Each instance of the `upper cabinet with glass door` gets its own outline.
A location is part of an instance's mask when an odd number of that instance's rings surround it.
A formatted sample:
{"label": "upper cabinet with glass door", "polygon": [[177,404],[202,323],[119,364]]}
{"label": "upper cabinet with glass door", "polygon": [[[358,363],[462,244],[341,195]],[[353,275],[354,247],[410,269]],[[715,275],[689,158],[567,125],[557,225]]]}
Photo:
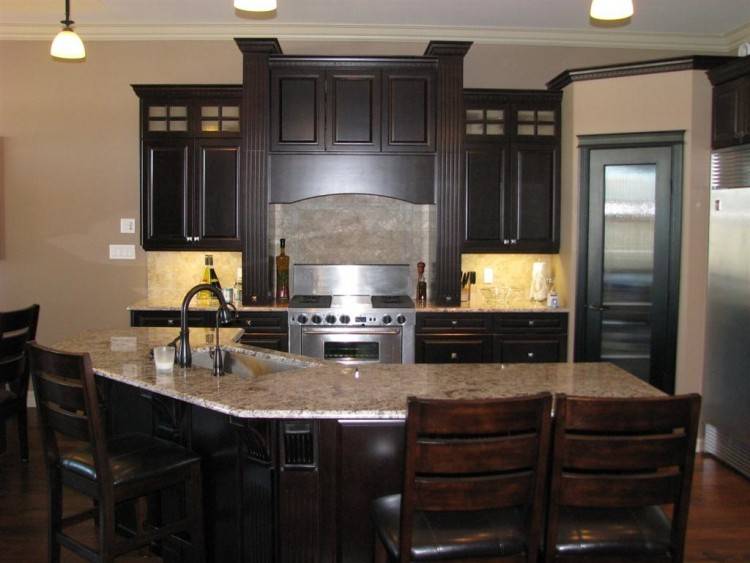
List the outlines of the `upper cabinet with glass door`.
{"label": "upper cabinet with glass door", "polygon": [[240,111],[242,95],[241,86],[227,85],[206,86],[160,85],[135,85],[134,89],[142,101],[141,107],[142,115],[142,137],[154,139],[173,137],[239,137],[241,133]]}

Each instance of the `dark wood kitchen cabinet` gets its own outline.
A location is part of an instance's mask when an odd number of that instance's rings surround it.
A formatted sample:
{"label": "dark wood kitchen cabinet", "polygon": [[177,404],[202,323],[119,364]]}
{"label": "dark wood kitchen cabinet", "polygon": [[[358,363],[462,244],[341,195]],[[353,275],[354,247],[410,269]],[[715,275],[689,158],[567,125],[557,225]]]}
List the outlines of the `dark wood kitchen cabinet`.
{"label": "dark wood kitchen cabinet", "polygon": [[560,145],[560,94],[556,92],[493,90],[464,90],[465,122],[465,226],[463,252],[540,252],[551,253],[559,251]]}
{"label": "dark wood kitchen cabinet", "polygon": [[413,62],[401,65],[381,59],[363,60],[360,65],[334,59],[303,62],[293,57],[271,60],[271,152],[315,152],[344,153],[403,152],[408,153],[435,152],[435,72],[433,63],[418,64]]}
{"label": "dark wood kitchen cabinet", "polygon": [[750,143],[750,59],[746,57],[729,62],[708,72],[709,77],[714,85],[713,95],[712,138],[712,148],[717,149]]}
{"label": "dark wood kitchen cabinet", "polygon": [[[249,311],[243,310],[238,313],[237,319],[229,324],[223,326],[241,328],[245,330],[239,339],[242,344],[270,349],[284,352],[288,352],[288,316],[286,311]],[[130,310],[132,327],[163,327],[180,328],[180,312],[176,310]],[[215,311],[191,310],[188,314],[188,323],[190,327],[203,327],[210,328],[215,326]]]}
{"label": "dark wood kitchen cabinet", "polygon": [[416,363],[508,363],[565,362],[567,355],[567,312],[554,313],[419,313],[417,317],[415,340],[416,344],[415,357]]}
{"label": "dark wood kitchen cabinet", "polygon": [[241,87],[133,86],[141,101],[141,138],[142,146],[141,169],[141,244],[145,250],[240,250],[239,188],[240,176],[240,119]]}

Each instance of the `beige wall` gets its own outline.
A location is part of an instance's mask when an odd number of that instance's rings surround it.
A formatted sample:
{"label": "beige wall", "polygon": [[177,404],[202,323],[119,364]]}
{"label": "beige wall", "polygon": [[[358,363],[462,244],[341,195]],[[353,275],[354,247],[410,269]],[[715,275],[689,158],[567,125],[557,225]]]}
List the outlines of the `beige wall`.
{"label": "beige wall", "polygon": [[[561,263],[569,265],[567,280],[569,289],[575,288],[579,197],[579,152],[576,147],[578,135],[656,131],[685,130],[683,189],[683,214],[679,320],[676,392],[701,391],[704,350],[707,258],[708,218],[707,203],[710,162],[711,86],[704,72],[684,71],[680,72],[574,83],[565,90],[563,105],[563,142]],[[568,296],[572,309],[575,305],[575,296],[572,290]],[[571,314],[571,332],[574,321]]]}
{"label": "beige wall", "polygon": [[[144,253],[138,249],[136,261],[108,261],[108,243],[138,243],[137,235],[119,235],[119,217],[139,217],[138,202],[139,168],[137,99],[128,85],[135,83],[239,83],[241,79],[241,56],[233,41],[88,42],[86,63],[58,63],[50,61],[47,42],[0,42],[0,136],[3,148],[1,226],[4,220],[4,256],[0,255],[0,310],[41,303],[39,339],[46,344],[83,329],[127,326],[126,305],[146,296],[146,262]],[[466,87],[542,88],[545,82],[565,68],[662,57],[674,54],[663,51],[474,45],[466,60]],[[333,54],[422,54],[424,43],[346,43],[282,42],[285,52]]]}

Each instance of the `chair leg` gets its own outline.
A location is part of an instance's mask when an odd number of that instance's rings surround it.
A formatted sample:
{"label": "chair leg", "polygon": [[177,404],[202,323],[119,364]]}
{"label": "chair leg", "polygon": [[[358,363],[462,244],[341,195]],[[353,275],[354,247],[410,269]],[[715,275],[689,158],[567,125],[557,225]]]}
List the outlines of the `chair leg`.
{"label": "chair leg", "polygon": [[377,533],[374,533],[374,563],[389,563],[389,557],[387,552],[383,543],[380,539]]}
{"label": "chair leg", "polygon": [[48,470],[48,506],[49,512],[48,535],[48,559],[49,563],[59,563],[61,547],[57,539],[57,533],[61,531],[62,527],[62,482],[60,472],[53,470]]}
{"label": "chair leg", "polygon": [[203,513],[202,502],[202,482],[200,466],[198,464],[194,464],[191,470],[190,480],[187,485],[189,498],[187,499],[191,524],[190,534],[192,553],[192,560],[197,563],[203,563],[206,557],[205,550]]}
{"label": "chair leg", "polygon": [[20,458],[23,463],[28,463],[29,459],[28,446],[28,432],[27,411],[25,406],[18,412],[17,419],[17,425],[19,441]]}
{"label": "chair leg", "polygon": [[105,563],[114,562],[116,556],[112,553],[115,543],[115,509],[111,499],[99,499],[98,508],[99,523],[98,534],[98,549],[101,563]]}

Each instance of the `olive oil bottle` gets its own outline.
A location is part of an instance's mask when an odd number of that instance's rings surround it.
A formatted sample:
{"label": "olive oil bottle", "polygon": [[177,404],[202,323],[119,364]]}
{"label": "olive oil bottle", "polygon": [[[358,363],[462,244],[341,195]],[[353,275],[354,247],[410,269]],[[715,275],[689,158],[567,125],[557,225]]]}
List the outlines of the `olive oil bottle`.
{"label": "olive oil bottle", "polygon": [[289,299],[289,270],[290,258],[285,252],[285,239],[281,238],[280,241],[280,254],[276,258],[276,300],[280,302],[287,302]]}

